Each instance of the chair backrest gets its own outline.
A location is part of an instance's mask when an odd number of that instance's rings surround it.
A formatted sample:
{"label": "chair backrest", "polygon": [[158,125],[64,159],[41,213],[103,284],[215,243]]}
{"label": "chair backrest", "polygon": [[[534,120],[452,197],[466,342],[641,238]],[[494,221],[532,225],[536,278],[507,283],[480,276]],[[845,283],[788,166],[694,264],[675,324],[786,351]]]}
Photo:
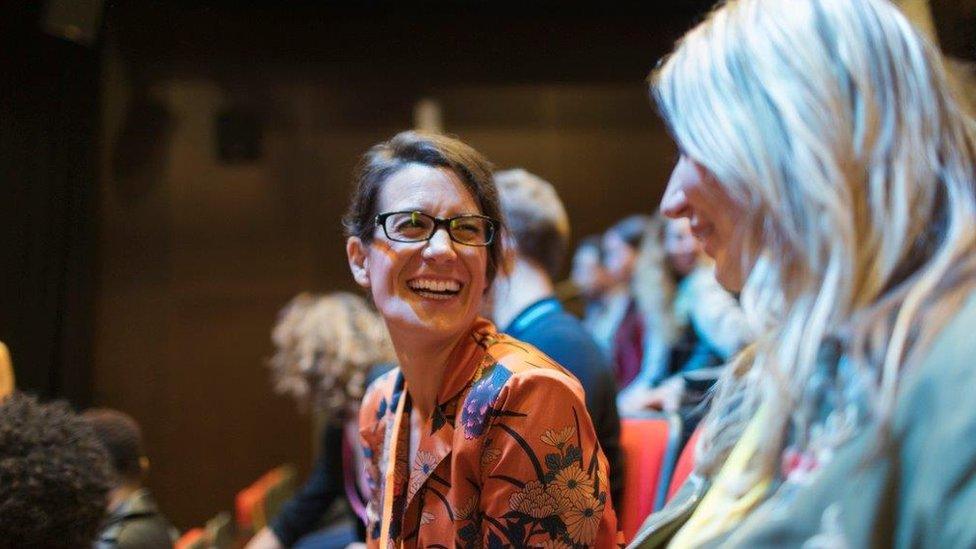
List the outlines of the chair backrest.
{"label": "chair backrest", "polygon": [[222,511],[206,523],[205,529],[206,535],[213,549],[230,549],[234,546],[235,538],[233,522],[230,513]]}
{"label": "chair backrest", "polygon": [[235,500],[235,508],[237,525],[242,534],[248,535],[258,531],[266,525],[269,519],[266,513],[266,501],[270,489],[275,486],[290,474],[292,483],[294,480],[294,467],[290,465],[282,465],[267,472],[246,488],[237,493]]}
{"label": "chair backrest", "polygon": [[203,528],[194,528],[184,533],[177,541],[174,546],[174,549],[208,549],[208,540]]}
{"label": "chair backrest", "polygon": [[670,501],[694,468],[694,450],[701,432],[700,426],[694,431],[682,450],[674,469],[670,482],[667,495],[667,501]]}
{"label": "chair backrest", "polygon": [[681,421],[677,415],[653,412],[642,415],[621,418],[620,448],[624,461],[624,488],[618,511],[619,525],[627,541],[633,538],[642,523],[649,514],[663,505],[672,468],[677,456],[681,433]]}
{"label": "chair backrest", "polygon": [[278,514],[285,503],[294,495],[296,488],[297,470],[292,464],[287,464],[277,468],[278,472],[274,481],[268,487],[266,494],[261,503],[263,508],[262,513],[265,523],[272,521]]}

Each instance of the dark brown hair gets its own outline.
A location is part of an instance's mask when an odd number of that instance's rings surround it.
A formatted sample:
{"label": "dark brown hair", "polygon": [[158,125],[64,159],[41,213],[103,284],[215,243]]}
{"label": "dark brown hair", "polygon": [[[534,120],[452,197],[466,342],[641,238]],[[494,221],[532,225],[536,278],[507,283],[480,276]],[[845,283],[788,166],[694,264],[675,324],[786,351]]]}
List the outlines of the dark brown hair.
{"label": "dark brown hair", "polygon": [[647,227],[652,217],[641,214],[633,214],[619,221],[608,229],[606,233],[614,233],[623,241],[636,251],[640,246],[646,232]]}
{"label": "dark brown hair", "polygon": [[356,174],[355,185],[347,212],[343,218],[343,225],[347,236],[356,236],[368,245],[373,239],[378,200],[381,188],[389,178],[410,164],[416,164],[451,169],[476,199],[482,214],[495,220],[498,224],[495,237],[488,248],[487,280],[490,285],[502,261],[504,228],[497,190],[492,180],[492,166],[486,158],[469,146],[457,139],[441,135],[415,131],[404,131],[389,140],[373,146],[363,157]]}
{"label": "dark brown hair", "polygon": [[96,408],[85,411],[82,416],[92,427],[100,441],[110,455],[113,468],[117,475],[123,479],[131,481],[138,481],[142,473],[139,459],[145,456],[140,427],[132,417],[116,410],[105,408]]}
{"label": "dark brown hair", "polygon": [[40,403],[36,398],[17,392],[0,399],[0,506],[0,549],[31,547],[42,547],[52,549],[90,547],[97,536],[105,511],[110,484],[109,457],[90,427],[63,402]]}

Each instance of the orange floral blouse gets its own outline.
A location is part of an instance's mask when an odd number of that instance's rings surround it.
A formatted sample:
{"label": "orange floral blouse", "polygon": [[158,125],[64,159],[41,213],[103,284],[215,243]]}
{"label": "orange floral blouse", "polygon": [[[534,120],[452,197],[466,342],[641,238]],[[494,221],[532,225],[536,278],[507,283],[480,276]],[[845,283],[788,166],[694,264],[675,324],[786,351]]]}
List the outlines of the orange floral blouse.
{"label": "orange floral blouse", "polygon": [[450,547],[617,547],[622,542],[608,489],[607,464],[584,404],[584,393],[577,379],[532,346],[498,333],[490,322],[479,318],[469,336],[454,351],[432,415],[424,421],[414,462],[408,465],[411,401],[402,375],[397,368],[375,381],[365,395],[360,414],[360,432],[367,460],[366,471],[371,496],[367,508],[367,540],[369,547],[445,548]]}

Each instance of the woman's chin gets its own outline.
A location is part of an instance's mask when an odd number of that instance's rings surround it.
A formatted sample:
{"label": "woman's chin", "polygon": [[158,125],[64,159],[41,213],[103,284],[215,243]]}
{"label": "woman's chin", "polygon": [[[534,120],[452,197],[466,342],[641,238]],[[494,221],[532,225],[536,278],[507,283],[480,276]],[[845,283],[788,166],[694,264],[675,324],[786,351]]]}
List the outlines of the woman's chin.
{"label": "woman's chin", "polygon": [[392,335],[401,335],[412,338],[437,339],[452,337],[465,330],[473,323],[477,315],[477,310],[474,315],[468,313],[461,300],[455,298],[448,300],[439,300],[426,299],[415,301],[411,306],[397,314],[387,317],[387,323]]}

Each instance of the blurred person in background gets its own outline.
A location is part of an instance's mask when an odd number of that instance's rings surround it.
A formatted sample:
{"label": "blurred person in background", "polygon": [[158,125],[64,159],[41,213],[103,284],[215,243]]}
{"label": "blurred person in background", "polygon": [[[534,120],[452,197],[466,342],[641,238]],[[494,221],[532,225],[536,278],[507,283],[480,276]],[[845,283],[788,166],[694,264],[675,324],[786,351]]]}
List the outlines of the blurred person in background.
{"label": "blurred person in background", "polygon": [[455,139],[431,133],[404,132],[371,148],[363,157],[345,224],[347,232],[347,254],[353,279],[370,293],[391,335],[399,367],[376,380],[367,391],[360,414],[360,432],[369,460],[367,468],[371,494],[367,510],[369,547],[530,546],[555,543],[578,547],[608,547],[617,542],[616,514],[609,494],[608,467],[585,403],[584,392],[577,379],[534,347],[497,331],[479,312],[497,271],[504,269],[502,216],[489,162],[471,147]]}
{"label": "blurred person in background", "polygon": [[642,361],[645,326],[632,291],[632,281],[635,261],[650,218],[645,215],[631,215],[613,225],[604,233],[602,243],[605,271],[608,278],[608,287],[601,302],[601,307],[585,319],[587,327],[612,361],[618,388],[623,388],[630,384],[640,371]]}
{"label": "blurred person in background", "polygon": [[491,294],[492,318],[501,331],[536,347],[575,375],[585,389],[587,407],[593,420],[601,447],[609,462],[611,491],[618,502],[623,478],[619,449],[620,422],[616,406],[616,386],[609,362],[579,320],[565,311],[555,294],[554,280],[563,265],[569,244],[570,224],[561,200],[551,184],[520,168],[495,172],[494,181],[498,189],[502,212],[508,226],[510,238],[508,249],[513,256],[511,268],[496,275]]}
{"label": "blurred person in background", "polygon": [[84,411],[81,417],[88,423],[109,455],[112,472],[112,487],[109,493],[107,509],[108,515],[95,545],[96,549],[171,549],[179,534],[160,512],[149,491],[143,485],[143,479],[149,470],[149,461],[145,454],[140,427],[134,419],[122,412],[105,408],[95,408]]}
{"label": "blurred person in background", "polygon": [[76,415],[65,402],[39,403],[36,398],[18,392],[0,398],[0,549],[42,548],[51,549],[74,549],[91,547],[99,531],[105,512],[111,481],[110,458],[89,424]]}
{"label": "blurred person in background", "polygon": [[590,235],[581,239],[571,260],[570,281],[561,283],[557,288],[557,293],[565,304],[586,323],[586,319],[595,314],[600,309],[602,300],[609,283],[603,264],[601,235]]}
{"label": "blurred person in background", "polygon": [[[682,405],[689,414],[720,374],[722,366],[751,340],[745,317],[735,297],[716,282],[713,263],[702,257],[699,244],[693,235],[687,219],[668,219],[659,214],[652,218],[635,262],[632,290],[645,327],[645,340],[641,372],[635,380],[619,394],[618,403],[623,414],[632,413],[652,408],[676,413]],[[686,430],[693,429],[695,422],[686,417]]]}
{"label": "blurred person in background", "polygon": [[[283,308],[272,331],[272,339],[277,351],[270,361],[275,391],[293,396],[304,410],[311,409],[315,412],[320,429],[321,445],[314,469],[306,483],[294,497],[285,504],[279,514],[248,543],[248,549],[291,547],[341,548],[366,538],[363,516],[365,486],[360,485],[364,462],[358,439],[358,417],[359,405],[369,377],[378,369],[386,371],[394,359],[392,347],[381,319],[363,298],[346,292],[336,292],[327,295],[299,294]],[[351,511],[348,522],[317,532],[330,506],[342,498],[346,499]]]}
{"label": "blurred person in background", "polygon": [[954,93],[938,50],[887,0],[733,0],[722,4],[684,37],[652,77],[652,92],[681,152],[660,207],[668,217],[688,219],[705,252],[715,260],[717,279],[728,289],[741,292],[743,309],[758,338],[723,374],[697,448],[696,470],[666,509],[648,519],[634,546],[813,547],[976,547],[976,437],[976,379],[974,327],[976,313],[976,124]]}

